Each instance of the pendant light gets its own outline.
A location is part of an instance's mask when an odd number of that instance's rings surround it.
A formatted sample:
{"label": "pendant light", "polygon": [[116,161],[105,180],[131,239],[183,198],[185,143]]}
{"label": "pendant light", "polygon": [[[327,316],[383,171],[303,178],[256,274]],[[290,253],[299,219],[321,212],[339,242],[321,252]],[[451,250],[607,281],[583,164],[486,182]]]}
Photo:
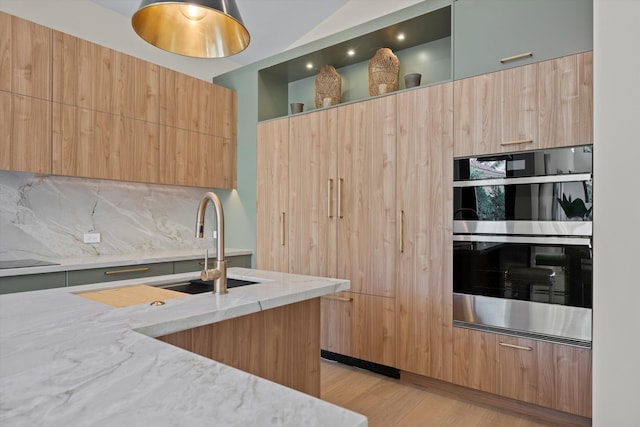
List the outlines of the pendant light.
{"label": "pendant light", "polygon": [[181,1],[143,0],[132,18],[132,25],[137,34],[146,41],[160,49],[186,56],[202,58],[216,58],[230,56],[241,52],[249,45],[250,36],[244,25],[236,4],[234,0],[203,0]]}

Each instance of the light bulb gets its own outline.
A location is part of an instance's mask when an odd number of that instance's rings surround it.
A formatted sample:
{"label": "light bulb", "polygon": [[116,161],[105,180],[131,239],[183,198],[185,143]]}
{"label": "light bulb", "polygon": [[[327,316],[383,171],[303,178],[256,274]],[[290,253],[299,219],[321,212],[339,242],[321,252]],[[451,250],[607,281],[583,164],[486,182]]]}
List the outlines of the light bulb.
{"label": "light bulb", "polygon": [[202,19],[207,13],[207,9],[191,4],[180,6],[180,10],[183,15],[188,19],[192,21],[198,21]]}

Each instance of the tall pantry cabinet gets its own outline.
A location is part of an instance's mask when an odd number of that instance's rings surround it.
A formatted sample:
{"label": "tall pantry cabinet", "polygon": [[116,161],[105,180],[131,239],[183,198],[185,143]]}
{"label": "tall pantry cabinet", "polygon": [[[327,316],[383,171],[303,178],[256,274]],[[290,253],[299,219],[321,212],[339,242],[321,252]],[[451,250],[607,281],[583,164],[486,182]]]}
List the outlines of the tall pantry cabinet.
{"label": "tall pantry cabinet", "polygon": [[[257,266],[261,268],[344,278],[351,280],[351,290],[323,298],[321,346],[324,350],[445,380],[451,378],[451,225],[448,220],[451,209],[450,182],[452,178],[452,84],[448,83],[292,117],[260,123],[258,127],[258,235]],[[284,154],[288,144],[288,159]],[[282,190],[287,185],[288,195]]]}
{"label": "tall pantry cabinet", "polygon": [[[351,279],[351,291],[324,298],[322,303],[323,317],[322,343],[325,350],[388,365],[395,365],[395,285],[394,281],[396,244],[395,209],[395,97],[386,97],[369,101],[258,124],[258,211],[257,230],[258,236],[257,267],[307,274]],[[288,143],[288,159],[284,155],[284,148]],[[288,188],[286,197],[281,189]],[[288,139],[284,131],[288,126]]]}

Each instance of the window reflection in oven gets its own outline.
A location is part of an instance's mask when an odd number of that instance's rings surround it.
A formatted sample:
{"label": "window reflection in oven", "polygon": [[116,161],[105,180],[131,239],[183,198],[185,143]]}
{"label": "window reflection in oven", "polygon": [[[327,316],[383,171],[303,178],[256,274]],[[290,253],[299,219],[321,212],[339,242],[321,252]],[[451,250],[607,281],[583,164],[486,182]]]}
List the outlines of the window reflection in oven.
{"label": "window reflection in oven", "polygon": [[591,252],[588,245],[571,245],[468,241],[454,241],[454,292],[460,293],[548,303],[592,308],[592,271]]}

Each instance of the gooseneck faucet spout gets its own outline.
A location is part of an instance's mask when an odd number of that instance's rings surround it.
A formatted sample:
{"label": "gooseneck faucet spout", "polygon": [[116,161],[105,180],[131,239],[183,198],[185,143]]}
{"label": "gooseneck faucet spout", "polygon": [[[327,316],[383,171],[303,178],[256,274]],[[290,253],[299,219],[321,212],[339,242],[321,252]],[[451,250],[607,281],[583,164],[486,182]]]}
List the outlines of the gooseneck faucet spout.
{"label": "gooseneck faucet spout", "polygon": [[208,263],[205,254],[205,267],[201,274],[201,280],[214,280],[214,293],[227,294],[227,264],[224,253],[224,217],[222,205],[217,195],[212,192],[207,192],[201,201],[198,207],[196,225],[196,238],[204,238],[204,227],[206,207],[209,201],[213,204],[216,212],[217,230],[217,254],[213,269],[208,269]]}

